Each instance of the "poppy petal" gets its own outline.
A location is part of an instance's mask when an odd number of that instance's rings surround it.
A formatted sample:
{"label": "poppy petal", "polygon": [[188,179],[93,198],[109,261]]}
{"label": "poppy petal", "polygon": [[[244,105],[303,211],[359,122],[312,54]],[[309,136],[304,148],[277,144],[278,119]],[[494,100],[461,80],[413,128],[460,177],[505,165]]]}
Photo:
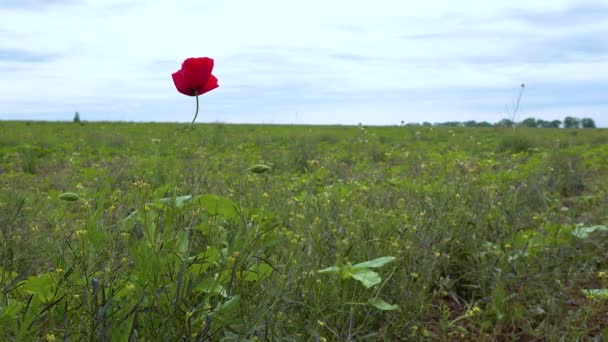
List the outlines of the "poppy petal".
{"label": "poppy petal", "polygon": [[214,89],[219,87],[218,80],[214,75],[210,75],[206,83],[203,87],[199,89],[198,93],[201,94],[208,92]]}
{"label": "poppy petal", "polygon": [[185,95],[193,96],[193,90],[187,87],[184,81],[184,76],[182,70],[179,70],[172,74],[172,77],[177,90],[181,93]]}
{"label": "poppy petal", "polygon": [[186,59],[182,65],[182,69],[184,73],[184,77],[185,83],[189,88],[196,89],[203,88],[210,76],[213,68],[214,63],[213,59],[206,57],[201,58],[190,58]]}
{"label": "poppy petal", "polygon": [[219,87],[217,78],[211,74],[214,64],[214,59],[207,57],[201,57],[193,58],[187,58],[182,64],[181,69],[172,74],[174,83],[178,91],[183,94],[190,96],[195,96],[195,94],[202,94]]}

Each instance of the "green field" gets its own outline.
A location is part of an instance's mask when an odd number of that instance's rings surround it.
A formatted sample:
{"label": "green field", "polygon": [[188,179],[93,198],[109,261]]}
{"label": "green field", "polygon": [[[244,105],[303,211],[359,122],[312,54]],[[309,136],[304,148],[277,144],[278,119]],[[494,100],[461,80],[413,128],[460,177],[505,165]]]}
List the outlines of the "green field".
{"label": "green field", "polygon": [[[211,341],[546,340],[608,339],[608,131],[599,129],[549,129],[501,128],[286,126],[198,124],[188,131],[179,124],[0,122],[0,340]],[[258,163],[272,167],[262,174],[245,170]]]}

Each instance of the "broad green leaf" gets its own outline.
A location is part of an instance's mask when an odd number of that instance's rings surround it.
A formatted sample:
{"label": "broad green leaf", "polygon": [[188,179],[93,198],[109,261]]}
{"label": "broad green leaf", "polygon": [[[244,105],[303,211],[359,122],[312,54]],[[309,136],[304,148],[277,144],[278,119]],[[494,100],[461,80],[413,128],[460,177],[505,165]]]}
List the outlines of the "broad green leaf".
{"label": "broad green leaf", "polygon": [[319,273],[340,273],[341,270],[340,267],[336,266],[332,266],[321,270],[316,271]]}
{"label": "broad green leaf", "polygon": [[184,204],[192,200],[192,195],[183,195],[185,196],[180,196],[175,198],[175,204],[177,208],[181,208]]}
{"label": "broad green leaf", "polygon": [[180,208],[184,206],[184,204],[191,201],[192,199],[192,195],[183,195],[185,196],[180,196],[173,198],[174,197],[164,198],[160,199],[160,202],[164,204],[174,204],[176,208]]}
{"label": "broad green leaf", "polygon": [[66,201],[70,201],[70,202],[79,200],[80,198],[76,193],[68,192],[64,193],[63,193],[57,197],[61,200]]}
{"label": "broad green leaf", "polygon": [[[16,325],[22,310],[26,305],[24,303],[17,301],[13,299],[8,299],[8,304],[4,307],[0,307],[0,334],[4,334],[7,333]],[[2,336],[7,336],[6,334]]]}
{"label": "broad green leaf", "polygon": [[25,307],[25,304],[21,302],[17,301],[13,299],[8,299],[8,303],[7,306],[0,308],[0,318],[16,318],[19,313],[21,309]]}
{"label": "broad green leaf", "polygon": [[257,164],[243,171],[242,173],[249,172],[255,173],[257,174],[266,172],[271,170],[272,169],[268,166],[263,164]]}
{"label": "broad green leaf", "polygon": [[394,260],[396,258],[392,256],[384,256],[386,257],[382,257],[368,261],[360,263],[353,265],[354,268],[359,268],[368,267],[375,268],[380,267]]}
{"label": "broad green leaf", "polygon": [[390,311],[398,309],[398,305],[394,304],[390,304],[379,298],[373,298],[369,300],[369,303],[378,309],[384,311]]}
{"label": "broad green leaf", "polygon": [[246,272],[244,279],[246,281],[258,281],[268,276],[272,273],[273,269],[271,266],[265,263],[261,263],[252,267],[247,271]]}
{"label": "broad green leaf", "polygon": [[189,244],[188,237],[188,233],[182,230],[177,233],[177,245],[179,253],[183,258],[186,254],[188,250]]}
{"label": "broad green leaf", "polygon": [[27,293],[37,295],[40,299],[42,303],[47,303],[51,302],[55,295],[56,285],[56,281],[53,277],[51,273],[44,273],[39,275],[30,277],[23,282],[21,289]]}
{"label": "broad green leaf", "polygon": [[236,295],[227,301],[218,305],[218,306],[210,315],[212,319],[211,324],[212,329],[216,331],[221,330],[228,325],[242,323],[242,317],[235,311],[238,309],[240,301],[240,295]]}
{"label": "broad green leaf", "polygon": [[236,295],[227,301],[218,305],[216,309],[211,314],[214,320],[213,324],[216,324],[216,326],[224,326],[237,321],[241,319],[239,316],[234,314],[234,312],[238,307],[241,299],[240,295]]}
{"label": "broad green leaf", "polygon": [[368,268],[353,268],[348,273],[351,277],[359,281],[367,288],[369,288],[381,282],[381,278],[378,273]]}
{"label": "broad green leaf", "polygon": [[195,200],[198,205],[208,213],[211,215],[219,215],[223,216],[227,218],[235,218],[238,214],[236,210],[236,206],[233,201],[226,197],[211,194],[202,195],[196,196]]}
{"label": "broad green leaf", "polygon": [[607,287],[602,289],[587,289],[583,290],[583,294],[584,293],[586,297],[591,298],[597,299],[608,300],[608,291]]}
{"label": "broad green leaf", "polygon": [[214,313],[218,313],[227,312],[237,307],[240,302],[240,295],[236,295],[227,301],[219,305],[218,306]]}
{"label": "broad green leaf", "polygon": [[212,276],[214,277],[209,277],[205,278],[196,286],[195,291],[206,292],[204,293],[220,295],[226,298],[227,294],[226,291],[222,285],[218,280],[216,276]]}
{"label": "broad green leaf", "polygon": [[585,227],[579,226],[571,233],[575,236],[581,239],[585,239],[589,237],[593,232],[600,231],[608,231],[608,227],[601,225],[594,225],[596,226]]}
{"label": "broad green leaf", "polygon": [[215,262],[220,259],[220,252],[218,248],[213,246],[211,246],[206,249],[206,251],[195,256],[189,258],[189,261],[194,263],[188,267],[188,271],[192,273],[196,276],[199,276],[205,273],[211,266]]}

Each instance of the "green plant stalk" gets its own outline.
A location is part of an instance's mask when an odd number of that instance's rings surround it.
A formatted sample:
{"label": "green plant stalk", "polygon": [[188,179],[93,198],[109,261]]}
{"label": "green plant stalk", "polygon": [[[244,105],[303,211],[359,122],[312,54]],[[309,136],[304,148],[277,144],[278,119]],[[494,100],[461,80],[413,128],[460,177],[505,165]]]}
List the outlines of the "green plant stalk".
{"label": "green plant stalk", "polygon": [[181,146],[182,144],[183,139],[186,133],[188,132],[195,122],[197,118],[199,111],[199,95],[197,91],[195,89],[194,93],[196,105],[195,114],[193,119],[191,122],[183,132],[179,140],[178,145]]}
{"label": "green plant stalk", "polygon": [[196,102],[196,108],[194,117],[192,121],[188,127],[189,128],[193,125],[198,115],[199,109],[199,95],[197,91],[196,90],[194,91]]}

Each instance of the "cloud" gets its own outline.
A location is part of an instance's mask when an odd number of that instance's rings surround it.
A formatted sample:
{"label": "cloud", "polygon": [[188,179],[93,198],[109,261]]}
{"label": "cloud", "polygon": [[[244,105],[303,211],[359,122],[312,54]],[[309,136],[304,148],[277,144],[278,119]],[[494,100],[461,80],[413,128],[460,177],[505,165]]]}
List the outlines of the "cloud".
{"label": "cloud", "polygon": [[590,26],[600,24],[603,26],[608,18],[608,5],[600,3],[587,1],[582,3],[580,2],[570,4],[564,8],[556,10],[519,10],[515,9],[511,10],[508,16],[526,25],[526,26],[544,30],[553,29],[563,30],[565,28],[578,28],[582,26]]}
{"label": "cloud", "polygon": [[62,5],[72,3],[76,0],[0,0],[0,8],[17,9],[22,9],[38,11],[42,8],[49,6],[58,5]]}
{"label": "cloud", "polygon": [[44,53],[39,53],[30,51],[15,49],[4,49],[0,48],[0,62],[8,62],[31,63],[42,63],[50,61],[56,57],[52,54]]}

